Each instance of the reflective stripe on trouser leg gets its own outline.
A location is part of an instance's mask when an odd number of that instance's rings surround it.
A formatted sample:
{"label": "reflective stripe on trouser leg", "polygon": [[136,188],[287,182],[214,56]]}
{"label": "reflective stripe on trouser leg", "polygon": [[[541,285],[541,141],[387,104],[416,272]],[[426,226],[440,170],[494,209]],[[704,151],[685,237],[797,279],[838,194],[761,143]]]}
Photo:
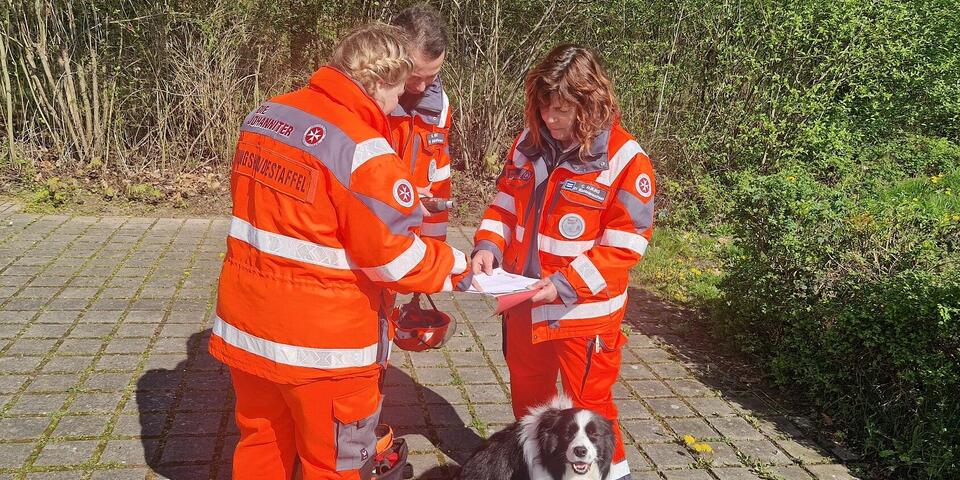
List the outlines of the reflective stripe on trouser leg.
{"label": "reflective stripe on trouser leg", "polygon": [[528,408],[548,402],[557,394],[556,381],[559,366],[553,349],[553,341],[532,344],[530,314],[529,308],[520,307],[510,310],[505,316],[505,358],[510,373],[511,401],[515,417],[519,419],[528,413]]}
{"label": "reflective stripe on trouser leg", "polygon": [[554,341],[560,368],[560,375],[564,390],[575,406],[590,409],[610,420],[614,424],[615,446],[613,462],[618,463],[625,460],[625,453],[619,424],[617,420],[618,410],[613,400],[612,389],[618,377],[621,363],[622,349],[615,347],[618,333],[607,335],[601,335],[601,352],[596,352],[596,345],[591,346],[589,378],[584,381],[587,367],[587,344],[593,339],[580,337]]}

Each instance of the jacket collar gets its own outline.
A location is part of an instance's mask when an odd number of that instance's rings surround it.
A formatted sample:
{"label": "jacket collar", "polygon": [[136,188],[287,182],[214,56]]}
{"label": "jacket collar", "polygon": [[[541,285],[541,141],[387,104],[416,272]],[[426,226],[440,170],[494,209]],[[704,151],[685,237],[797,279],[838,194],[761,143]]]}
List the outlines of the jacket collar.
{"label": "jacket collar", "polygon": [[332,101],[341,105],[383,136],[388,139],[392,138],[391,130],[386,116],[370,95],[366,93],[361,85],[344,73],[330,66],[324,66],[319,69],[311,76],[308,87],[324,94]]}
{"label": "jacket collar", "polygon": [[[609,142],[612,126],[603,129],[595,135],[582,161],[574,155],[572,161],[566,161],[559,165],[580,174],[603,171],[609,169]],[[547,153],[542,148],[535,146],[529,134],[515,147],[527,158],[537,161]],[[540,126],[540,132],[542,140],[549,144],[546,148],[553,148],[553,151],[561,151],[559,144],[544,126]]]}
{"label": "jacket collar", "polygon": [[[407,94],[405,93],[400,99],[398,105],[390,115],[393,116],[408,116],[419,115],[427,124],[436,125],[439,123],[439,116],[443,109],[443,89],[439,74],[434,81],[426,87],[423,93],[418,96]],[[409,110],[404,108],[404,104],[408,106]]]}

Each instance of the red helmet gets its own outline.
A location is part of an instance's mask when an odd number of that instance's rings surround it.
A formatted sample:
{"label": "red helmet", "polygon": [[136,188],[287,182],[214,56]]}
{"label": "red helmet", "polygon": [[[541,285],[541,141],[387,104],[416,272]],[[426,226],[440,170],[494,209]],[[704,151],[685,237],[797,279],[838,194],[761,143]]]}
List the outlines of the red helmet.
{"label": "red helmet", "polygon": [[395,328],[394,342],[400,349],[417,352],[440,347],[456,332],[456,322],[448,315],[438,310],[428,295],[427,297],[434,309],[430,310],[421,308],[419,302],[419,295],[416,295],[410,303],[393,309],[390,319]]}

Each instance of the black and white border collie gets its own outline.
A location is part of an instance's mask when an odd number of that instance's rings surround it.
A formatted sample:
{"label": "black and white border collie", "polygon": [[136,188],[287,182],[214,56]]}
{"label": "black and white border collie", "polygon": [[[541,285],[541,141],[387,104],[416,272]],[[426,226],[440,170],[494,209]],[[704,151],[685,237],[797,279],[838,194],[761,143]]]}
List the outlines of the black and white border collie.
{"label": "black and white border collie", "polygon": [[561,394],[548,404],[530,409],[528,415],[490,437],[462,466],[459,478],[463,480],[604,480],[610,470],[614,446],[614,436],[611,422],[589,410],[572,407],[571,401]]}

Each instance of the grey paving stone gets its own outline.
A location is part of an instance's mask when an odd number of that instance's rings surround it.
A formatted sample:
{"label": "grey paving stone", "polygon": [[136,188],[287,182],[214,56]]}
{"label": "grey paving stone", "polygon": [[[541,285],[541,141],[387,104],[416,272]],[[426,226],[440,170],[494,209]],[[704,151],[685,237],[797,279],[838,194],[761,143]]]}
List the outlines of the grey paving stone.
{"label": "grey paving stone", "polygon": [[658,469],[674,469],[687,467],[692,464],[694,460],[684,447],[672,443],[653,443],[649,444],[642,444],[641,448],[645,454],[649,457]]}
{"label": "grey paving stone", "polygon": [[35,446],[31,441],[30,443],[0,443],[0,468],[19,468],[27,459]]}
{"label": "grey paving stone", "polygon": [[106,310],[97,308],[95,304],[91,309],[84,314],[81,320],[82,323],[116,324],[120,320],[123,308],[119,308],[115,310]]}
{"label": "grey paving stone", "polygon": [[157,445],[157,440],[129,440],[111,439],[107,443],[105,448],[100,458],[100,463],[107,464],[134,465],[146,465],[145,452],[147,449],[151,452],[156,451]]}
{"label": "grey paving stone", "polygon": [[425,414],[423,410],[420,406],[405,406],[401,407],[384,407],[381,414],[381,421],[388,424],[403,427],[418,427],[425,426],[427,423]]}
{"label": "grey paving stone", "polygon": [[676,417],[693,417],[697,415],[685,404],[681,398],[677,397],[666,397],[664,398],[653,398],[645,400],[652,409],[654,414],[658,415],[665,418]]}
{"label": "grey paving stone", "polygon": [[471,424],[472,418],[467,405],[451,405],[445,406],[431,405],[426,407],[430,424],[439,427],[457,427]]}
{"label": "grey paving stone", "polygon": [[54,437],[90,437],[99,436],[105,429],[110,418],[102,415],[88,415],[82,416],[72,415],[68,415],[60,418],[59,422],[53,433]]}
{"label": "grey paving stone", "polygon": [[667,380],[664,382],[680,395],[684,397],[714,396],[713,392],[707,387],[697,380]]}
{"label": "grey paving stone", "polygon": [[35,376],[27,389],[27,392],[34,393],[43,392],[60,393],[68,390],[78,382],[78,377],[74,374],[48,374]]}
{"label": "grey paving stone", "polygon": [[7,374],[18,374],[29,373],[35,370],[37,366],[41,363],[43,357],[33,356],[2,356],[0,359],[0,373]]}
{"label": "grey paving stone", "polygon": [[115,411],[123,396],[123,392],[94,393],[86,392],[82,392],[77,394],[73,402],[69,408],[69,411],[75,413],[111,413]]}
{"label": "grey paving stone", "polygon": [[851,474],[846,466],[837,464],[831,464],[827,465],[812,465],[807,467],[814,475],[817,480],[856,480],[856,478]]}
{"label": "grey paving stone", "polygon": [[620,420],[621,428],[625,431],[638,443],[661,442],[673,442],[675,439],[674,435],[665,430],[656,420]]}
{"label": "grey paving stone", "polygon": [[669,418],[665,420],[668,426],[679,436],[690,435],[699,440],[708,439],[719,439],[720,435],[713,430],[703,419],[697,418]]}
{"label": "grey paving stone", "polygon": [[108,343],[105,352],[110,354],[125,353],[142,353],[148,349],[151,339],[147,338],[115,338]]}
{"label": "grey paving stone", "polygon": [[470,400],[475,403],[507,403],[510,401],[508,395],[497,385],[464,385],[464,387]]}
{"label": "grey paving stone", "polygon": [[707,470],[676,470],[674,471],[668,471],[662,472],[667,480],[714,480],[708,472]]}
{"label": "grey paving stone", "polygon": [[60,355],[81,354],[94,354],[99,351],[104,342],[100,339],[72,338],[66,338],[60,345],[57,351]]}
{"label": "grey paving stone", "polygon": [[430,387],[424,387],[422,391],[427,404],[467,404],[466,400],[458,387],[454,386],[434,386]]}
{"label": "grey paving stone", "polygon": [[85,470],[77,468],[77,469],[58,471],[44,471],[27,473],[26,478],[32,480],[32,479],[55,480],[77,480],[85,478],[87,472]]}
{"label": "grey paving stone", "polygon": [[208,412],[202,412],[194,413],[177,411],[174,415],[172,424],[169,433],[173,435],[192,435],[215,434],[218,432],[220,424],[220,415],[212,415]]}
{"label": "grey paving stone", "polygon": [[113,324],[102,323],[81,323],[77,325],[70,331],[69,338],[86,339],[103,339],[111,334],[115,327]]}
{"label": "grey paving stone", "polygon": [[23,441],[37,438],[43,433],[50,422],[50,417],[36,417],[18,416],[16,417],[10,417],[0,418],[0,439],[7,441]]}
{"label": "grey paving stone", "polygon": [[688,403],[700,414],[704,416],[731,416],[736,414],[735,410],[721,398],[717,397],[694,397],[687,399]]}
{"label": "grey paving stone", "polygon": [[511,423],[516,420],[511,406],[507,404],[487,404],[485,405],[475,405],[474,407],[478,417],[482,421],[489,424],[506,424]]}
{"label": "grey paving stone", "polygon": [[774,441],[777,445],[793,458],[805,464],[820,464],[833,462],[828,452],[807,439],[799,438],[782,439]]}
{"label": "grey paving stone", "polygon": [[626,380],[634,380],[653,379],[655,378],[652,371],[642,364],[624,364],[621,368],[620,378]]}
{"label": "grey paving stone", "polygon": [[710,441],[705,442],[710,445],[714,452],[699,454],[704,459],[711,461],[712,467],[722,467],[741,466],[742,464],[739,454],[735,448],[725,443]]}
{"label": "grey paving stone", "polygon": [[125,468],[121,469],[97,470],[92,473],[90,480],[143,480],[150,470],[143,468]]}
{"label": "grey paving stone", "polygon": [[[120,415],[114,425],[111,435],[115,437],[155,437],[160,436],[165,425],[167,417],[167,413],[142,413],[130,415]],[[136,410],[136,401],[130,401],[134,406],[133,410]]]}
{"label": "grey paving stone", "polygon": [[768,468],[772,474],[779,475],[784,480],[811,480],[813,477],[799,466],[776,466]]}
{"label": "grey paving stone", "polygon": [[745,420],[739,417],[715,417],[707,419],[709,423],[715,427],[725,438],[733,439],[754,440],[760,440],[764,438],[762,434],[753,426]]}
{"label": "grey paving stone", "polygon": [[495,384],[499,382],[493,370],[489,367],[458,367],[457,371],[464,384]]}
{"label": "grey paving stone", "polygon": [[98,444],[98,440],[77,440],[75,441],[47,442],[34,464],[38,466],[53,466],[81,464],[89,461]]}
{"label": "grey paving stone", "polygon": [[45,355],[53,349],[58,340],[53,339],[21,338],[14,341],[13,345],[4,353],[8,355],[36,355],[41,356]]}
{"label": "grey paving stone", "polygon": [[58,411],[67,398],[67,394],[63,393],[56,394],[22,394],[15,404],[10,409],[8,413],[16,415],[26,414],[43,415],[49,414]]}
{"label": "grey paving stone", "polygon": [[644,405],[640,401],[634,400],[626,400],[624,401],[617,402],[619,413],[619,418],[624,419],[647,419],[652,418],[650,413]]}
{"label": "grey paving stone", "polygon": [[84,371],[92,362],[94,358],[92,355],[85,355],[80,353],[72,354],[68,355],[56,355],[44,365],[42,371],[45,373],[78,373]]}
{"label": "grey paving stone", "polygon": [[740,467],[735,467],[731,468],[715,468],[711,470],[719,480],[761,480],[761,478],[746,468]]}
{"label": "grey paving stone", "polygon": [[96,366],[96,370],[126,371],[133,371],[137,369],[140,361],[141,355],[137,354],[104,354],[97,361]]}
{"label": "grey paving stone", "polygon": [[636,381],[628,381],[627,384],[642,398],[671,397],[675,395],[667,386],[665,383],[659,380],[638,380]]}
{"label": "grey paving stone", "polygon": [[768,440],[764,439],[762,440],[733,440],[733,445],[736,449],[749,458],[766,465],[789,465],[793,463],[791,459],[771,442]]}
{"label": "grey paving stone", "polygon": [[26,338],[61,338],[70,328],[71,324],[56,324],[34,323],[25,331],[23,336]]}
{"label": "grey paving stone", "polygon": [[107,391],[113,391],[122,390],[127,387],[131,380],[131,375],[120,373],[93,373],[88,377],[83,386],[85,389]]}

